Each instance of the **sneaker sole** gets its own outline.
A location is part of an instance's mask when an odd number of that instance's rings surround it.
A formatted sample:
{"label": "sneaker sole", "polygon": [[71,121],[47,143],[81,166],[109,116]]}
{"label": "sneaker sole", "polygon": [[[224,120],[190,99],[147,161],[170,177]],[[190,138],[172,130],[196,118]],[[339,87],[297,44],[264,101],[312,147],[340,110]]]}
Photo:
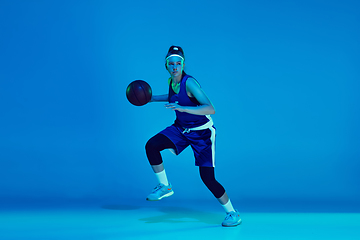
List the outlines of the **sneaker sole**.
{"label": "sneaker sole", "polygon": [[226,225],[222,224],[223,227],[235,227],[241,224],[242,222],[242,220],[239,221],[241,222],[231,225]]}
{"label": "sneaker sole", "polygon": [[151,201],[158,201],[165,197],[169,197],[174,194],[173,190],[172,192],[170,192],[164,195],[157,199],[151,199],[147,198],[146,200]]}

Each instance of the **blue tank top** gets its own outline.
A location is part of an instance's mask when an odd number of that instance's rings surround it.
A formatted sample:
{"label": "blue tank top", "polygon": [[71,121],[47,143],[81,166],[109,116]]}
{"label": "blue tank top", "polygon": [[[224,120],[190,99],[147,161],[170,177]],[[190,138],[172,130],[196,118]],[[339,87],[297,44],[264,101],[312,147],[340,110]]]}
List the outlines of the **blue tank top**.
{"label": "blue tank top", "polygon": [[[187,95],[186,88],[186,82],[189,77],[194,79],[192,76],[188,75],[184,75],[182,78],[180,85],[180,90],[178,94],[175,93],[172,88],[172,79],[169,85],[169,100],[168,98],[169,103],[173,103],[178,102],[178,105],[183,106],[197,106],[202,105],[195,99],[197,98],[191,97],[191,98]],[[175,124],[177,124],[184,128],[192,128],[200,126],[205,124],[211,119],[209,115],[197,115],[191,114],[184,112],[175,111],[176,113],[176,117]]]}

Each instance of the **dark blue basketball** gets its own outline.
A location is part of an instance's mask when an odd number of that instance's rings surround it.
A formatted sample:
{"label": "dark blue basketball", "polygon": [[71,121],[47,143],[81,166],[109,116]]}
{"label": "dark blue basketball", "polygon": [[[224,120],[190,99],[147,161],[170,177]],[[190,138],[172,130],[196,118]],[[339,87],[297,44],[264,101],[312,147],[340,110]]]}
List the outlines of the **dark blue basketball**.
{"label": "dark blue basketball", "polygon": [[135,80],[129,84],[126,90],[126,94],[128,101],[132,104],[136,106],[142,106],[146,104],[151,100],[152,94],[152,90],[149,84],[146,82],[142,80]]}

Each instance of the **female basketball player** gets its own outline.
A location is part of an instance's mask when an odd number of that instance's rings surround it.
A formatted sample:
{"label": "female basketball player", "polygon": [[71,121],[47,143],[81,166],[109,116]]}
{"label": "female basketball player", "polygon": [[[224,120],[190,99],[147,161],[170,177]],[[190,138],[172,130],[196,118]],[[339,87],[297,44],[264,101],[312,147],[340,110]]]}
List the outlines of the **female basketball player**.
{"label": "female basketball player", "polygon": [[203,182],[218,200],[226,211],[227,215],[222,225],[227,227],[240,225],[241,221],[238,211],[234,209],[222,185],[216,180],[214,175],[215,157],[215,129],[210,115],[216,112],[211,102],[195,79],[184,72],[185,58],[182,48],[178,46],[171,46],[166,56],[165,63],[165,67],[170,74],[169,83],[169,93],[162,95],[153,95],[151,101],[153,102],[168,101],[165,107],[175,111],[176,117],[174,124],[168,127],[150,139],[146,145],[146,153],[151,166],[159,182],[153,191],[146,199],[150,201],[156,201],[174,194],[171,184],[168,182],[160,152],[165,149],[170,149],[174,151],[176,155],[180,154],[184,149],[190,145],[194,151],[195,161],[195,165],[199,167],[200,175]]}

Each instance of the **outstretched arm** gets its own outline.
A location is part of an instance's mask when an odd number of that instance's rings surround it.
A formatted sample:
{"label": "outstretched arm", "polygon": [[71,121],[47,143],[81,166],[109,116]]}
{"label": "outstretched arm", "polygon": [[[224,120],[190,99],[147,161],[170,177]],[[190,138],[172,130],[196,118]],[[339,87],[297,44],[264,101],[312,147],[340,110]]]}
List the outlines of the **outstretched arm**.
{"label": "outstretched arm", "polygon": [[168,94],[163,94],[165,95],[153,95],[150,101],[151,102],[167,102],[168,100]]}
{"label": "outstretched arm", "polygon": [[211,102],[205,93],[199,85],[194,79],[190,78],[186,81],[186,86],[187,92],[191,97],[195,97],[200,104],[200,106],[193,107],[187,106],[181,106],[175,103],[166,104],[165,107],[173,110],[177,110],[181,112],[185,112],[196,115],[208,115],[215,114],[215,109]]}

